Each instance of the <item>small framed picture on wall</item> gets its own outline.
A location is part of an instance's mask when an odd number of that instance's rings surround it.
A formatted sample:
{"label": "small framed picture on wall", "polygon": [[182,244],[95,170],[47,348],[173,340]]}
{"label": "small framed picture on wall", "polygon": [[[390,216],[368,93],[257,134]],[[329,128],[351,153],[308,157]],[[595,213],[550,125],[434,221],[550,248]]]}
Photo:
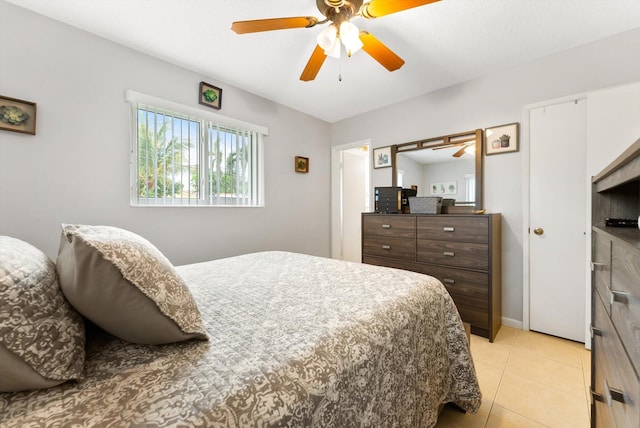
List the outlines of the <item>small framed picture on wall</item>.
{"label": "small framed picture on wall", "polygon": [[36,103],[9,97],[0,96],[0,130],[10,131],[34,135],[36,134]]}
{"label": "small framed picture on wall", "polygon": [[485,154],[489,155],[513,152],[517,152],[519,149],[519,122],[497,126],[485,129]]}
{"label": "small framed picture on wall", "polygon": [[388,147],[377,148],[373,150],[373,167],[377,169],[378,168],[382,168],[391,167],[392,165],[391,146],[386,146]]}
{"label": "small framed picture on wall", "polygon": [[205,82],[200,82],[199,91],[199,103],[215,109],[221,110],[222,89],[212,85]]}
{"label": "small framed picture on wall", "polygon": [[302,173],[308,173],[309,171],[309,158],[300,156],[296,156],[295,159],[295,167],[294,165],[295,172]]}

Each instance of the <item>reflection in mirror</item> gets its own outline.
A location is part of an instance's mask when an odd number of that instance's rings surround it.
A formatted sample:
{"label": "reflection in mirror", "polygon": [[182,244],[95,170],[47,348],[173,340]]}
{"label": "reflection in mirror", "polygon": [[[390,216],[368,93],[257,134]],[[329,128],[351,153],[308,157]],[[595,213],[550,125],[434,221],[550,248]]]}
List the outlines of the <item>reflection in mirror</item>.
{"label": "reflection in mirror", "polygon": [[435,196],[442,197],[445,203],[454,204],[456,207],[442,212],[469,212],[473,210],[482,208],[482,130],[476,130],[471,132],[452,135],[403,144],[395,146],[395,161],[393,165],[393,185],[405,188],[417,188],[417,196]]}
{"label": "reflection in mirror", "polygon": [[448,148],[437,151],[422,150],[403,153],[399,153],[397,157],[397,172],[398,186],[405,188],[417,187],[417,196],[438,196],[448,199],[454,199],[457,205],[475,205],[475,161],[474,146],[469,146],[459,158],[451,156],[457,152],[457,148]]}

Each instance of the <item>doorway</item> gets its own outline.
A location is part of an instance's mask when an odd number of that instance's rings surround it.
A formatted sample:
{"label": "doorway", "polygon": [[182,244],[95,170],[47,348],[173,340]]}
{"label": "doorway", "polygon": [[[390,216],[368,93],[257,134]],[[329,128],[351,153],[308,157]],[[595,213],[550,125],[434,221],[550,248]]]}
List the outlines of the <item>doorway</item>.
{"label": "doorway", "polygon": [[585,342],[585,298],[586,264],[585,260],[587,212],[587,177],[586,170],[587,116],[586,99],[582,98],[532,108],[528,110],[529,126],[529,175],[528,222],[525,226],[525,245],[528,241],[528,256],[525,261],[528,265],[528,296],[525,289],[525,320],[528,311],[528,329],[580,342]]}
{"label": "doorway", "polygon": [[332,246],[331,257],[337,259],[356,262],[361,262],[361,213],[371,211],[371,199],[370,180],[371,174],[370,151],[370,139],[332,148]]}

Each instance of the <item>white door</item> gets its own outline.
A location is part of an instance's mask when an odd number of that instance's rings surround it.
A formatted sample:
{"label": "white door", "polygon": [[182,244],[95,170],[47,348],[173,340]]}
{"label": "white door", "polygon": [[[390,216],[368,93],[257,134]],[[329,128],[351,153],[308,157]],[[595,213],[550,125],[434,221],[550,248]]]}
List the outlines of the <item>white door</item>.
{"label": "white door", "polygon": [[343,152],[343,185],[342,183],[343,195],[342,201],[343,209],[342,257],[342,260],[360,262],[362,258],[361,247],[361,213],[369,211],[368,206],[368,181],[366,176],[368,171],[368,151],[358,148],[344,151]]}
{"label": "white door", "polygon": [[333,148],[332,166],[332,257],[348,261],[361,262],[361,213],[371,211],[370,166],[369,140]]}
{"label": "white door", "polygon": [[585,297],[586,263],[585,259],[587,190],[586,163],[586,100],[578,100],[530,110],[530,164],[529,285],[529,328],[533,330],[581,342],[585,342]]}

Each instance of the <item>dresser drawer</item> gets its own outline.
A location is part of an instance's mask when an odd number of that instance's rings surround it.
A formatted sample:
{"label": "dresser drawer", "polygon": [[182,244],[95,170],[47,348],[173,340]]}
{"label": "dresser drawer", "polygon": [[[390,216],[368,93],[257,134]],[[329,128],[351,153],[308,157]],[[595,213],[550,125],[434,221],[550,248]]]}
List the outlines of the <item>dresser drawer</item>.
{"label": "dresser drawer", "polygon": [[415,217],[411,216],[404,216],[400,214],[398,215],[367,215],[363,216],[363,223],[362,232],[364,236],[371,235],[415,239]]}
{"label": "dresser drawer", "polygon": [[[602,426],[636,427],[640,425],[640,383],[636,374],[615,330],[602,305],[597,300],[594,309],[594,326],[599,330],[599,334],[594,335],[592,343],[592,355],[595,361],[592,390],[605,401],[602,402],[610,409],[604,409],[600,406],[596,406],[596,421],[606,420],[611,414],[615,420],[615,424],[611,423]],[[598,410],[604,411],[605,415],[597,415]]]}
{"label": "dresser drawer", "polygon": [[[608,302],[610,298],[611,274],[611,240],[595,230],[593,232],[592,264],[591,269],[592,269],[593,281],[594,286],[601,299]],[[608,314],[610,314],[610,305],[606,303],[605,308]]]}
{"label": "dresser drawer", "polygon": [[448,290],[452,290],[467,295],[476,299],[481,299],[487,301],[489,292],[489,275],[486,273],[469,271],[452,268],[448,268],[444,267],[423,265],[422,273],[430,275],[440,280],[446,286]]}
{"label": "dresser drawer", "polygon": [[415,240],[397,238],[370,236],[365,236],[363,239],[363,254],[368,255],[380,256],[412,261],[415,261],[416,247]]}
{"label": "dresser drawer", "polygon": [[488,222],[489,220],[487,216],[476,216],[460,217],[446,215],[442,216],[417,217],[417,237],[420,239],[453,241],[459,242],[488,243],[489,239],[488,232]]}
{"label": "dresser drawer", "polygon": [[486,329],[489,327],[489,320],[488,299],[477,299],[469,296],[453,288],[445,286],[453,300],[463,321],[471,324],[475,327]]}
{"label": "dresser drawer", "polygon": [[463,242],[449,242],[445,241],[421,239],[417,241],[417,260],[423,262],[438,264],[455,267],[483,270],[489,270],[489,253],[487,244],[483,244]]}
{"label": "dresser drawer", "polygon": [[426,265],[422,265],[418,271],[434,277],[442,282],[453,299],[463,320],[471,324],[476,327],[487,329],[489,326],[488,304],[489,306],[489,275],[486,273],[461,270],[456,268],[449,268],[437,266]]}
{"label": "dresser drawer", "polygon": [[611,288],[609,300],[611,304],[611,318],[629,356],[635,364],[635,371],[640,377],[640,284],[638,280],[640,276],[640,251],[630,245],[620,244],[614,240],[612,247],[612,265]]}

